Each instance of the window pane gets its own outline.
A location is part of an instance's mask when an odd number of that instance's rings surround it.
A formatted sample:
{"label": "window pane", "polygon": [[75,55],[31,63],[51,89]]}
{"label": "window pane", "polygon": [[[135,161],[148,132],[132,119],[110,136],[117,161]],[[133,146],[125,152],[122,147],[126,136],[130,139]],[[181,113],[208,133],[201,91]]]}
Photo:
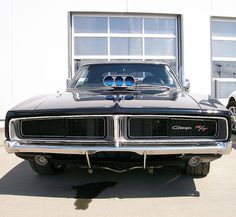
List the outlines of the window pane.
{"label": "window pane", "polygon": [[213,21],[212,24],[212,32],[213,36],[219,36],[232,37],[236,37],[236,20],[235,22],[225,21]]}
{"label": "window pane", "polygon": [[212,51],[213,57],[236,57],[236,41],[221,41],[213,40],[212,45]]}
{"label": "window pane", "polygon": [[142,22],[141,18],[133,18],[115,17],[111,17],[110,20],[110,32],[113,33],[141,33],[142,31]]}
{"label": "window pane", "polygon": [[236,78],[236,62],[232,61],[213,61],[213,77],[216,78]]}
{"label": "window pane", "polygon": [[110,47],[111,51],[111,55],[142,55],[142,39],[140,38],[111,38],[110,43],[111,43]]}
{"label": "window pane", "polygon": [[105,17],[74,17],[74,32],[77,33],[106,33],[107,31],[107,18]]}
{"label": "window pane", "polygon": [[150,38],[146,38],[145,41],[145,55],[150,55],[167,56],[175,56],[175,39],[168,39]]}
{"label": "window pane", "polygon": [[74,44],[74,51],[75,55],[107,55],[107,38],[102,37],[95,38],[97,37],[75,37]]}
{"label": "window pane", "polygon": [[144,33],[149,34],[171,34],[176,35],[176,19],[174,18],[145,18],[144,21]]}

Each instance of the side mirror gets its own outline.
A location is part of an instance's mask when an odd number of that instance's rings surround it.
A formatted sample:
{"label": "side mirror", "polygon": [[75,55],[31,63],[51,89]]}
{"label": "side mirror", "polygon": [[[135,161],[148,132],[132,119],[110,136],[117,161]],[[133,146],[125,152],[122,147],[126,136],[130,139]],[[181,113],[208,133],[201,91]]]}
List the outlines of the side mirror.
{"label": "side mirror", "polygon": [[71,81],[71,79],[67,79],[66,82],[66,87],[69,88]]}
{"label": "side mirror", "polygon": [[186,92],[189,92],[190,90],[190,81],[191,80],[187,79],[183,82],[183,87]]}

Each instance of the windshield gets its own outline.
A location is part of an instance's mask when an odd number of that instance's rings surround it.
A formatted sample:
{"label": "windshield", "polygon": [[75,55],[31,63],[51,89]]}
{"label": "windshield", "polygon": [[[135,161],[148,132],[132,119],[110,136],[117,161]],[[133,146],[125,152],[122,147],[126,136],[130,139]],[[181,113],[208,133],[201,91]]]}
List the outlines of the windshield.
{"label": "windshield", "polygon": [[82,68],[73,79],[71,84],[71,88],[86,89],[102,87],[105,89],[103,82],[104,77],[108,75],[123,75],[125,76],[130,75],[135,78],[136,86],[140,88],[153,87],[153,88],[157,87],[161,87],[163,86],[171,88],[179,88],[179,84],[171,69],[167,65],[163,64],[140,64],[136,63],[132,64],[128,63],[129,64],[125,64],[97,64],[87,65]]}

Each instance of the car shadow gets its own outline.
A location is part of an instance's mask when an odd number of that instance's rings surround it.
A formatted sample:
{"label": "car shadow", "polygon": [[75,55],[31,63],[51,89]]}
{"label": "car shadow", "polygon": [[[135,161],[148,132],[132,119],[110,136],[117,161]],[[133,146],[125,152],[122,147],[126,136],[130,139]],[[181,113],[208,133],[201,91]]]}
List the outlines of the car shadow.
{"label": "car shadow", "polygon": [[117,173],[105,170],[95,170],[93,174],[89,174],[86,169],[80,169],[74,166],[69,166],[63,174],[43,176],[37,174],[33,172],[26,161],[23,161],[11,170],[4,176],[0,180],[0,194],[49,197],[76,198],[133,198],[156,197],[200,196],[200,194],[196,189],[194,181],[192,177],[181,175],[181,167],[173,166],[156,169],[153,174],[149,174],[146,170],[139,169],[123,173]]}

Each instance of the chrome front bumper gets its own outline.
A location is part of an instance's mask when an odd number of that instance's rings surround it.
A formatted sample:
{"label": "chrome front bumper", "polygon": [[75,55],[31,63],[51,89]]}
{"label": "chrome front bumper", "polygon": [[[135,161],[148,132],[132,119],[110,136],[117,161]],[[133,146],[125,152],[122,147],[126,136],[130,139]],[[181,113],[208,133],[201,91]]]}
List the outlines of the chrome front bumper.
{"label": "chrome front bumper", "polygon": [[216,142],[209,144],[204,144],[206,145],[201,144],[197,145],[193,144],[174,144],[176,145],[167,144],[152,146],[134,146],[136,145],[128,146],[121,146],[123,145],[115,146],[92,146],[61,144],[27,144],[21,143],[17,141],[5,141],[5,148],[8,153],[34,153],[69,154],[76,154],[80,155],[89,154],[93,154],[97,152],[131,152],[136,153],[142,155],[146,154],[149,155],[157,155],[192,154],[219,154],[221,155],[230,153],[232,148],[232,141],[226,142]]}

